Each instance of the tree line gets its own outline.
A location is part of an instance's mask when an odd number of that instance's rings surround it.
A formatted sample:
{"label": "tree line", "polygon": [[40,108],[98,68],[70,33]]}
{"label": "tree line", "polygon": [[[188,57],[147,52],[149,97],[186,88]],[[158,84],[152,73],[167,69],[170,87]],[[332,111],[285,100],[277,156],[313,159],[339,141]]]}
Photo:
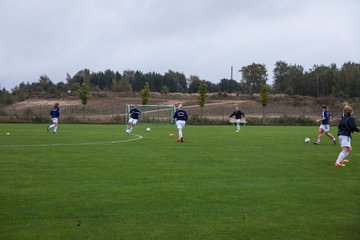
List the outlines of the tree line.
{"label": "tree line", "polygon": [[0,104],[10,104],[15,101],[21,101],[32,97],[47,96],[51,96],[55,97],[60,93],[65,93],[69,91],[77,91],[85,82],[91,91],[139,92],[143,89],[147,82],[151,91],[165,94],[174,92],[187,93],[199,93],[201,84],[205,84],[208,92],[248,94],[260,93],[263,85],[267,85],[269,89],[270,93],[279,93],[291,95],[298,95],[319,97],[331,95],[345,97],[356,97],[360,96],[360,64],[352,62],[344,63],[339,69],[334,63],[329,66],[321,65],[315,65],[310,69],[306,71],[301,65],[287,63],[284,61],[277,61],[273,70],[273,81],[271,85],[267,84],[268,78],[268,70],[264,64],[254,63],[242,67],[239,71],[242,77],[237,81],[233,79],[223,78],[217,83],[202,79],[198,76],[192,74],[188,79],[183,73],[170,70],[164,74],[153,72],[144,73],[140,71],[126,70],[121,73],[109,69],[104,71],[96,72],[92,72],[88,69],[81,70],[74,75],[66,74],[65,82],[53,83],[47,75],[41,75],[37,82],[27,83],[23,82],[17,86],[10,92],[3,88],[0,92]]}

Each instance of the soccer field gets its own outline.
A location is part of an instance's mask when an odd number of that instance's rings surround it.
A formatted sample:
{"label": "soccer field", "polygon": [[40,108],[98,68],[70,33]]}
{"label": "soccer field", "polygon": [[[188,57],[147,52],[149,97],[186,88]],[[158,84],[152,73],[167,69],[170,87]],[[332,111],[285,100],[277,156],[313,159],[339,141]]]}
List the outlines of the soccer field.
{"label": "soccer field", "polygon": [[[132,135],[124,133],[124,126],[114,125],[60,125],[57,135],[46,131],[46,125],[0,124],[0,239],[126,239],[130,240],[141,239],[313,239],[360,239],[360,135],[355,133],[352,142],[354,151],[349,157],[350,163],[344,168],[335,168],[334,163],[340,151],[339,145],[334,145],[324,135],[320,146],[304,143],[304,137],[316,138],[317,127],[276,127],[242,126],[241,133],[236,133],[234,126],[186,126],[184,133],[184,143],[176,143],[176,129],[174,125],[154,125],[139,123]],[[337,127],[332,127],[332,133],[337,134]],[[152,132],[144,131],[149,126]]]}

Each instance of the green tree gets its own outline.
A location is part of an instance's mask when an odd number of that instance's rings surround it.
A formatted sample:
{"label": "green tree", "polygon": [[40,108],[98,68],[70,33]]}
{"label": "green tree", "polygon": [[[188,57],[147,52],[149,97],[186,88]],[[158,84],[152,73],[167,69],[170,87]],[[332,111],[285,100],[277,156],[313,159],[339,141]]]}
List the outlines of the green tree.
{"label": "green tree", "polygon": [[199,88],[202,81],[201,81],[199,77],[195,75],[191,75],[189,81],[189,90],[188,88],[189,93],[197,93],[199,92]]}
{"label": "green tree", "polygon": [[160,90],[161,94],[166,95],[170,94],[169,93],[169,88],[165,85],[164,84],[161,88],[161,92]]}
{"label": "green tree", "polygon": [[298,65],[290,65],[285,62],[281,61],[279,61],[275,63],[275,67],[273,71],[274,75],[274,82],[273,86],[274,92],[279,93],[283,93],[291,95],[303,95],[304,93],[304,85],[305,83],[303,81],[304,77],[304,70],[302,66]]}
{"label": "green tree", "polygon": [[[77,90],[85,80],[85,75],[88,79],[86,80],[90,81],[89,77],[90,75],[90,70],[86,69],[84,69],[77,72],[72,78],[68,73],[66,79],[68,83],[68,84],[72,90]],[[87,84],[89,85],[90,83],[88,82]]]}
{"label": "green tree", "polygon": [[263,124],[265,121],[265,108],[267,105],[269,101],[269,94],[270,88],[267,84],[263,84],[262,86],[261,84],[260,98],[263,109]]}
{"label": "green tree", "polygon": [[112,87],[111,87],[113,92],[114,90],[115,92],[120,91],[119,88],[119,82],[115,77],[112,81]]}
{"label": "green tree", "polygon": [[360,96],[360,64],[349,62],[343,64],[340,70],[340,74],[339,74],[341,83],[339,85],[343,88],[341,89],[345,96],[353,97]]}
{"label": "green tree", "polygon": [[218,84],[221,91],[224,92],[230,93],[234,93],[239,91],[239,83],[234,80],[228,79],[221,79],[219,84]]}
{"label": "green tree", "polygon": [[123,92],[131,92],[132,90],[131,84],[130,84],[127,76],[122,77],[119,81],[118,79],[117,83],[118,91]]}
{"label": "green tree", "polygon": [[170,92],[181,92],[183,93],[187,91],[187,87],[186,78],[184,74],[177,72],[176,72],[169,70],[164,76],[164,85],[167,85],[169,89]]}
{"label": "green tree", "polygon": [[[150,87],[150,83],[147,80],[143,73],[140,71],[136,71],[134,75],[134,79],[133,83],[134,85],[132,86],[133,90],[137,92],[141,92],[145,84],[148,83]],[[150,92],[150,88],[149,86],[149,90]]]}
{"label": "green tree", "polygon": [[329,104],[331,111],[331,119],[333,120],[334,111],[336,99],[335,92],[336,94],[336,89],[333,85],[331,94],[329,98]]}
{"label": "green tree", "polygon": [[198,103],[200,107],[200,112],[201,110],[200,116],[202,119],[203,115],[203,108],[205,105],[207,98],[207,84],[206,86],[205,82],[201,82],[200,84],[198,93],[199,93],[198,99]]}
{"label": "green tree", "polygon": [[164,82],[164,76],[158,73],[152,72],[150,72],[145,74],[146,80],[150,84],[151,88],[150,90],[152,91],[161,92],[161,90],[164,85],[166,86]]}
{"label": "green tree", "polygon": [[0,92],[0,106],[3,105],[9,105],[13,103],[13,98],[10,92],[8,92],[4,87]]}
{"label": "green tree", "polygon": [[135,72],[131,70],[127,70],[123,72],[122,79],[126,79],[126,80],[131,86],[131,91],[139,92],[144,85],[142,85],[142,86],[138,88],[138,86],[135,87]]}
{"label": "green tree", "polygon": [[85,116],[85,107],[88,102],[89,98],[89,87],[87,83],[85,82],[83,82],[79,88],[78,87],[77,93],[80,99],[82,104],[83,104],[83,119]]}
{"label": "green tree", "polygon": [[290,88],[290,82],[288,81],[289,77],[289,74],[290,70],[289,66],[286,62],[282,61],[279,61],[275,63],[275,67],[273,71],[274,76],[274,80],[273,87],[275,92],[278,93],[285,93],[288,88]]}
{"label": "green tree", "polygon": [[290,79],[291,93],[293,95],[303,95],[304,93],[304,81],[303,83],[304,77],[304,70],[302,66],[300,65],[290,65],[289,78]]}
{"label": "green tree", "polygon": [[150,94],[150,86],[148,82],[146,82],[142,91],[141,92],[141,102],[144,106],[145,105],[149,102]]}
{"label": "green tree", "polygon": [[31,90],[31,86],[29,82],[26,83],[22,82],[12,90],[12,94],[18,102],[19,101],[23,101],[30,97]]}
{"label": "green tree", "polygon": [[46,92],[47,91],[52,87],[55,85],[53,83],[48,76],[44,74],[45,75],[41,75],[39,79],[39,85],[41,90]]}
{"label": "green tree", "polygon": [[219,87],[218,84],[215,84],[209,81],[205,81],[205,83],[207,86],[208,92],[215,93],[219,91]]}
{"label": "green tree", "polygon": [[259,93],[261,89],[261,84],[266,84],[267,78],[267,70],[265,66],[266,65],[253,63],[250,65],[242,67],[240,71],[242,74],[242,80],[245,84],[244,83],[245,89],[245,93],[248,94]]}

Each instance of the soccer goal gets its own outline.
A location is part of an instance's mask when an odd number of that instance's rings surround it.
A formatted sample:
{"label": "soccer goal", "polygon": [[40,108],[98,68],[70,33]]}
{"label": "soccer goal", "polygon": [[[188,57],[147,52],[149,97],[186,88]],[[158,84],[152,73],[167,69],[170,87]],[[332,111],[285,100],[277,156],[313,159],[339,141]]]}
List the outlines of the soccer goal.
{"label": "soccer goal", "polygon": [[176,110],[175,106],[173,105],[152,105],[126,104],[126,108],[125,110],[126,120],[125,124],[128,125],[129,117],[130,119],[129,113],[131,109],[136,108],[140,109],[143,112],[140,116],[140,122],[155,123],[168,123],[173,124],[174,122],[173,116]]}

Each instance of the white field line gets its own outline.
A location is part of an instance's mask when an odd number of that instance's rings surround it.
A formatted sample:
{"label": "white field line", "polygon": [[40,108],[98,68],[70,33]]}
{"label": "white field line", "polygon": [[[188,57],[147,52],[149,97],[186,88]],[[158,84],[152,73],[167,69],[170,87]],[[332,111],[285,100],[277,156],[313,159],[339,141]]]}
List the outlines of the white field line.
{"label": "white field line", "polygon": [[131,134],[131,136],[135,136],[137,137],[132,139],[118,140],[112,141],[92,142],[75,143],[71,143],[65,144],[67,143],[51,144],[23,144],[5,145],[0,145],[0,148],[13,147],[45,147],[64,146],[78,146],[93,145],[110,144],[123,143],[140,140],[144,137],[143,136],[135,134]]}

